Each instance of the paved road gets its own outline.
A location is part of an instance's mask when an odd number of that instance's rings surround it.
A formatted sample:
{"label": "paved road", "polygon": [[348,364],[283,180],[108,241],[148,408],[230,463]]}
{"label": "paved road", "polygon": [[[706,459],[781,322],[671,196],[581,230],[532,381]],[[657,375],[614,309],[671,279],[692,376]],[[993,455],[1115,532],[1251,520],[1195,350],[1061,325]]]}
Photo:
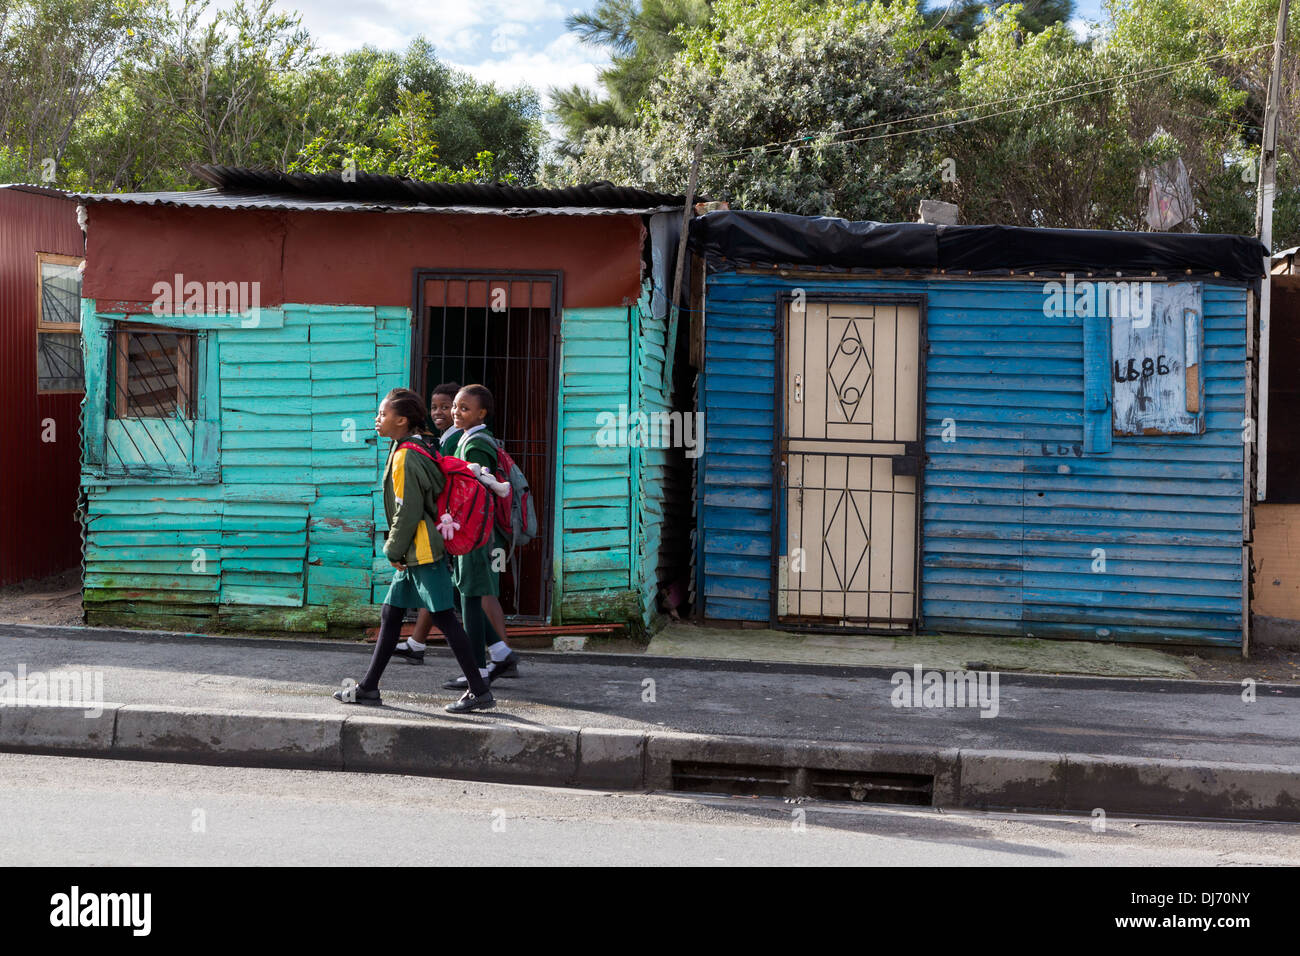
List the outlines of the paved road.
{"label": "paved road", "polygon": [[[1300,825],[1177,823],[1113,817],[1096,833],[1089,818],[969,813],[810,804],[795,807],[781,801],[660,794],[621,794],[483,784],[390,775],[229,768],[0,754],[0,820],[4,821],[0,865],[275,865],[359,863],[444,866],[471,859],[489,865],[534,864],[744,865],[1195,866],[1300,864]],[[795,828],[797,810],[804,810],[803,829]]]}

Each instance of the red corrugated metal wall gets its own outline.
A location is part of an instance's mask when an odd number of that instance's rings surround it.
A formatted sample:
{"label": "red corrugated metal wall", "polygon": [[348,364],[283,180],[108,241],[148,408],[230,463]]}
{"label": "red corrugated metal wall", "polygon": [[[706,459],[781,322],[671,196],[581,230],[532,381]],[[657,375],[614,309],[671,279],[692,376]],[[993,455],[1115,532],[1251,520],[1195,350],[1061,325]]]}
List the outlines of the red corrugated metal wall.
{"label": "red corrugated metal wall", "polygon": [[155,297],[154,283],[183,273],[185,280],[259,282],[261,306],[274,307],[289,303],[411,307],[413,269],[562,270],[564,308],[620,306],[636,301],[640,294],[643,225],[638,215],[510,217],[506,216],[207,209],[128,205],[105,202],[89,206],[89,256],[83,294],[96,299],[102,311],[146,311]]}
{"label": "red corrugated metal wall", "polygon": [[[0,585],[56,573],[80,564],[80,531],[75,516],[79,478],[79,394],[37,395],[37,251],[79,256],[84,253],[83,235],[76,222],[76,203],[61,197],[28,193],[11,189],[0,189]],[[54,419],[54,442],[42,441],[44,420]]]}

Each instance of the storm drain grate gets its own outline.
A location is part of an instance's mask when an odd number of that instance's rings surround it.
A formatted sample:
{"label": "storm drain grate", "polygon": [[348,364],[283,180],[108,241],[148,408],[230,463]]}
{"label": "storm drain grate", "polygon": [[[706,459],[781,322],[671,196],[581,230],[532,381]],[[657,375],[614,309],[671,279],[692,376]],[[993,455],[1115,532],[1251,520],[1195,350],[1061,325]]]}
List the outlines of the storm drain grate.
{"label": "storm drain grate", "polygon": [[830,801],[880,803],[916,806],[931,806],[933,799],[933,776],[879,771],[855,771],[775,766],[672,761],[672,784],[675,791],[747,796],[810,797]]}
{"label": "storm drain grate", "polygon": [[738,795],[769,796],[788,796],[795,781],[796,772],[788,768],[763,766],[675,762],[672,769],[673,789],[681,791]]}
{"label": "storm drain grate", "polygon": [[931,806],[933,801],[933,779],[931,775],[810,769],[809,774],[809,795],[819,799],[858,802],[899,804],[917,806]]}

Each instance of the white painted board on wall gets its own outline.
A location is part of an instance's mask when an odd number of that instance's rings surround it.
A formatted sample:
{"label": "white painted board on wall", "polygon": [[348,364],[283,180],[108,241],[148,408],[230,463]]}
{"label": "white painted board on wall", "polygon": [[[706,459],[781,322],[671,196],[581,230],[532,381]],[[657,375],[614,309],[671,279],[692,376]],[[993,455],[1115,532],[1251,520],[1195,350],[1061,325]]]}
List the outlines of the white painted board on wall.
{"label": "white painted board on wall", "polygon": [[1200,282],[1176,283],[1144,283],[1141,292],[1134,288],[1127,301],[1111,299],[1113,415],[1113,431],[1115,435],[1200,434],[1205,427],[1201,408],[1202,376],[1201,371],[1202,287]]}

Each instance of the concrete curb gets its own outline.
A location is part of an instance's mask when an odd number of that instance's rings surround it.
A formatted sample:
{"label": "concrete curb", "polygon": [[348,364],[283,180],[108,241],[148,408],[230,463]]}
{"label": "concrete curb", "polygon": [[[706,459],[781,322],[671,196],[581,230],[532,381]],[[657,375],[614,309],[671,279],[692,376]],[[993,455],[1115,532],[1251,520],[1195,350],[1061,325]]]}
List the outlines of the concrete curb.
{"label": "concrete curb", "polygon": [[78,705],[0,706],[0,751],[42,753],[241,766],[397,773],[504,783],[639,791],[701,788],[690,781],[733,770],[737,780],[757,780],[777,795],[836,798],[839,793],[879,793],[898,788],[921,798],[907,801],[940,808],[1138,814],[1300,822],[1300,767],[1077,754],[922,748],[869,743],[831,743],[802,740],[426,719],[417,721],[377,715],[282,714],[107,703],[97,715]]}

